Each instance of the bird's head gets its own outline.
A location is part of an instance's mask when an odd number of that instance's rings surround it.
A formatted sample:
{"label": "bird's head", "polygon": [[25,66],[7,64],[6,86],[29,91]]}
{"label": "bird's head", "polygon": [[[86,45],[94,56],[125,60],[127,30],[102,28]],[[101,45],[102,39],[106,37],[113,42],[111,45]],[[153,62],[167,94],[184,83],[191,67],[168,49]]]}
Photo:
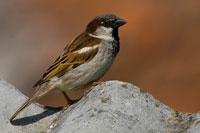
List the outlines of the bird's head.
{"label": "bird's head", "polygon": [[116,35],[114,34],[118,34],[118,28],[123,25],[126,24],[126,21],[117,17],[116,15],[110,14],[104,14],[106,15],[102,15],[98,16],[91,21],[87,26],[87,27],[85,31],[86,32],[93,35],[101,37],[111,37]]}

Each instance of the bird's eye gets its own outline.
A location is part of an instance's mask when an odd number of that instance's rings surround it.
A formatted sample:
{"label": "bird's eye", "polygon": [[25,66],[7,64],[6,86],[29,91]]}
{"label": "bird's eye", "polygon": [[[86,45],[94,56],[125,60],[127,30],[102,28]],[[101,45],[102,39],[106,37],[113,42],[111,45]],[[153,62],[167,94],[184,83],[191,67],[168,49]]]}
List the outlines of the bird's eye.
{"label": "bird's eye", "polygon": [[104,25],[102,26],[108,27],[112,27],[112,26],[114,22],[115,21],[106,21],[100,24]]}

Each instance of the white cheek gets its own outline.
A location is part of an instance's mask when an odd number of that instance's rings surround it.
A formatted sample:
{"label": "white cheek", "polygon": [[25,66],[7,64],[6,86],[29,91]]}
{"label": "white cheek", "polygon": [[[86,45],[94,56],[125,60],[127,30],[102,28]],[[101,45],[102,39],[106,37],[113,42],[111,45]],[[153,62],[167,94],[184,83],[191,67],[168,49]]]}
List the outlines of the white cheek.
{"label": "white cheek", "polygon": [[99,35],[109,36],[112,36],[112,33],[113,29],[109,27],[107,27],[101,26],[97,28],[96,33],[97,37]]}
{"label": "white cheek", "polygon": [[112,34],[113,28],[103,27],[105,26],[100,26],[100,28],[99,26],[95,32],[95,36],[94,34],[90,34],[90,36],[102,39],[111,41],[114,40]]}

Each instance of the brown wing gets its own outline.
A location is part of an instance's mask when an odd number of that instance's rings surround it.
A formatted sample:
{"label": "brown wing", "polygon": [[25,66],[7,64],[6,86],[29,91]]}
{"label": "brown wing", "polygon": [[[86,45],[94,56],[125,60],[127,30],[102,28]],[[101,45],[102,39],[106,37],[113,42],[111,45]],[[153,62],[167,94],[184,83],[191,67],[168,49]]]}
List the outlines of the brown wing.
{"label": "brown wing", "polygon": [[70,42],[70,44],[66,46],[64,50],[61,54],[56,60],[47,70],[43,75],[42,79],[41,79],[33,86],[35,87],[40,85],[44,83],[49,81],[51,78],[56,76],[59,77],[63,76],[64,74],[72,69],[77,67],[80,65],[93,59],[93,58],[96,54],[98,51],[98,47],[97,47],[94,49],[89,50],[85,52],[79,53],[77,51],[85,47],[91,47],[99,44],[100,43],[100,39],[96,38],[90,36],[85,33],[80,34],[77,38]]}

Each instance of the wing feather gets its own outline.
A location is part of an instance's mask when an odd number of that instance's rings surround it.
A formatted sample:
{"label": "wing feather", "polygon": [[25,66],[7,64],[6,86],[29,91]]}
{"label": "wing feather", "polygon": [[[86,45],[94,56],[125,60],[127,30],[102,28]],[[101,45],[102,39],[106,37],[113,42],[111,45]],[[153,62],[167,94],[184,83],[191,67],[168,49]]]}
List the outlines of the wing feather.
{"label": "wing feather", "polygon": [[70,42],[70,44],[66,46],[64,50],[56,60],[47,70],[43,75],[41,79],[33,86],[36,87],[46,82],[50,81],[50,79],[56,76],[59,77],[63,76],[64,74],[72,69],[77,67],[82,64],[86,62],[88,62],[94,58],[98,51],[98,47],[93,47],[95,48],[82,53],[78,53],[77,51],[85,47],[91,47],[96,46],[100,43],[100,39],[92,37],[85,33],[80,34],[77,38]]}

